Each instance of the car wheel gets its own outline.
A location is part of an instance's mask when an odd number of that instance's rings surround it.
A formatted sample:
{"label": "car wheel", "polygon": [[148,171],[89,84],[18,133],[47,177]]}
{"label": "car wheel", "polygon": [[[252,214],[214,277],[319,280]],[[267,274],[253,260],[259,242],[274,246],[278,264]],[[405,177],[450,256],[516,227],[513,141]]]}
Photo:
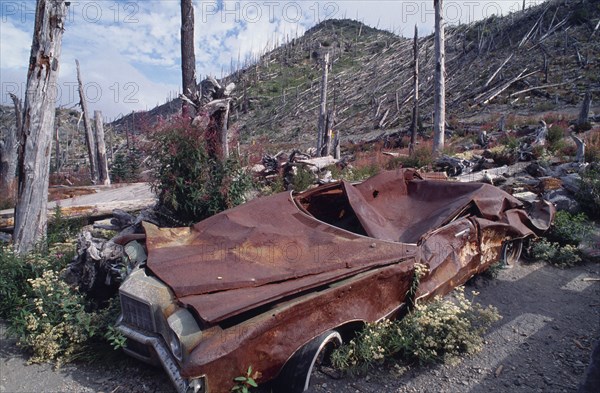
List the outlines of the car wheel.
{"label": "car wheel", "polygon": [[513,239],[515,240],[508,241],[503,244],[501,252],[501,259],[505,265],[511,266],[515,264],[520,258],[523,246],[523,242],[522,239]]}
{"label": "car wheel", "polygon": [[300,393],[306,391],[310,385],[311,375],[323,365],[327,364],[333,350],[342,344],[342,338],[338,331],[331,330],[319,336],[304,346],[293,355],[288,361],[276,381],[276,391],[282,393]]}

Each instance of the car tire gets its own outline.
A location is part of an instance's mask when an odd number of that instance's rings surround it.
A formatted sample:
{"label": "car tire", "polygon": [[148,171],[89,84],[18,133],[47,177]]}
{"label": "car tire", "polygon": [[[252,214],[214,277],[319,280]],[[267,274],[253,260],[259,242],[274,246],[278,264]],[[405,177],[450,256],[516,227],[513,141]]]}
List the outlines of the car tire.
{"label": "car tire", "polygon": [[511,267],[519,260],[523,247],[523,239],[515,239],[503,243],[501,254],[501,261],[503,261],[504,265]]}
{"label": "car tire", "polygon": [[275,384],[276,392],[283,393],[301,393],[307,390],[309,386],[312,373],[316,366],[328,361],[332,350],[338,347],[342,344],[341,334],[333,329],[324,333],[305,345],[292,356],[286,363]]}

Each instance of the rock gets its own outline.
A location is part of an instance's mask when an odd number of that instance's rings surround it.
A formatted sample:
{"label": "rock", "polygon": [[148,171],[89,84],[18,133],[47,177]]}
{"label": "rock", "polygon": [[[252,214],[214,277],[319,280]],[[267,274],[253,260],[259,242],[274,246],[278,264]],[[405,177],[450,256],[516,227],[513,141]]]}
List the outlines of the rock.
{"label": "rock", "polygon": [[569,192],[561,188],[561,189],[549,191],[544,194],[544,199],[548,200],[554,204],[557,210],[563,210],[568,212],[572,214],[576,214],[582,211],[580,205]]}
{"label": "rock", "polygon": [[547,176],[547,171],[544,167],[540,166],[537,162],[533,162],[526,167],[525,170],[527,173],[534,177],[540,177]]}
{"label": "rock", "polygon": [[581,176],[577,173],[573,173],[562,177],[560,179],[562,182],[564,188],[570,192],[574,194],[576,194],[579,190],[581,186]]}
{"label": "rock", "polygon": [[539,199],[538,198],[538,197],[535,193],[526,191],[527,192],[514,193],[513,196],[518,199],[525,202],[532,203]]}

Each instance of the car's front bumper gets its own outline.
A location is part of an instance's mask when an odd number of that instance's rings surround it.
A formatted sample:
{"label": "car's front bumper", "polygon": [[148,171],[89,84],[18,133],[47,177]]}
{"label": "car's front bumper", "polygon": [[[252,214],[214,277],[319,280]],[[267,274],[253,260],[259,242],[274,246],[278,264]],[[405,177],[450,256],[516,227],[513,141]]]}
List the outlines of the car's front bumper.
{"label": "car's front bumper", "polygon": [[145,334],[120,323],[118,326],[119,331],[126,337],[128,341],[134,343],[129,347],[124,349],[127,354],[144,362],[156,365],[161,365],[167,373],[179,393],[208,393],[205,378],[203,377],[188,380],[182,377],[179,371],[179,367],[176,360],[168,349],[162,337]]}

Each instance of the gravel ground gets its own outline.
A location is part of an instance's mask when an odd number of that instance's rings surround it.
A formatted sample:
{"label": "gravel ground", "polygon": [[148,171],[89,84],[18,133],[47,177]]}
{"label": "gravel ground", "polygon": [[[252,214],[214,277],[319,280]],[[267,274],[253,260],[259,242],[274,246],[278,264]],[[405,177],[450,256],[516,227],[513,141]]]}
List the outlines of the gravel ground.
{"label": "gravel ground", "polygon": [[[584,378],[593,347],[600,338],[600,282],[592,279],[600,279],[600,265],[590,264],[566,270],[560,270],[542,263],[516,265],[513,269],[502,270],[496,279],[476,278],[467,288],[480,291],[479,303],[496,305],[503,317],[487,334],[485,347],[480,353],[451,365],[441,365],[409,369],[401,373],[392,366],[385,366],[371,371],[367,376],[336,378],[323,374],[315,375],[310,393],[366,392],[385,393],[429,392],[433,393],[456,392],[484,393],[495,392],[576,392]],[[2,324],[1,331],[2,343],[0,349],[0,392],[173,392],[169,380],[161,370],[121,357],[113,361],[96,364],[70,365],[57,370],[48,365],[27,365],[25,356],[6,335]]]}

